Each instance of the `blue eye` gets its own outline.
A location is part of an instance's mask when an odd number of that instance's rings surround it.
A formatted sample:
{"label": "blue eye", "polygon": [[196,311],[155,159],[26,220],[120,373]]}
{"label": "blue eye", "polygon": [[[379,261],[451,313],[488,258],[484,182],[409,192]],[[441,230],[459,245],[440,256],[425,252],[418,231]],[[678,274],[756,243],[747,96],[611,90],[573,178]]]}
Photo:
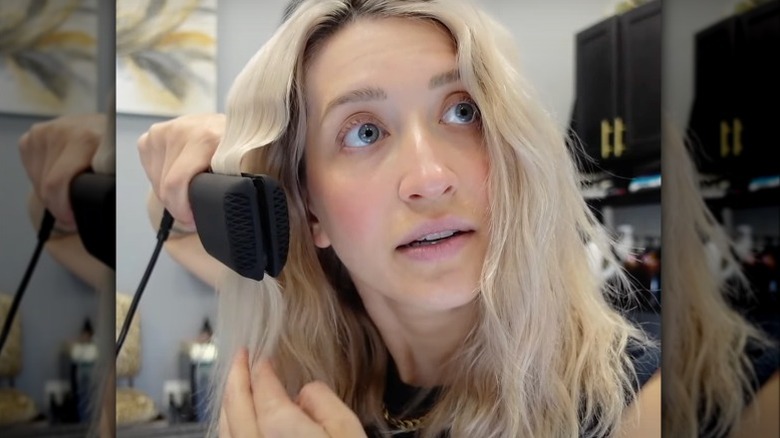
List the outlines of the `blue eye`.
{"label": "blue eye", "polygon": [[469,124],[475,121],[479,116],[479,111],[474,103],[467,101],[463,101],[451,106],[444,115],[443,120],[444,122],[458,124]]}
{"label": "blue eye", "polygon": [[372,123],[362,123],[350,129],[346,134],[343,141],[345,146],[358,148],[368,146],[378,141],[382,137],[382,133],[379,127]]}

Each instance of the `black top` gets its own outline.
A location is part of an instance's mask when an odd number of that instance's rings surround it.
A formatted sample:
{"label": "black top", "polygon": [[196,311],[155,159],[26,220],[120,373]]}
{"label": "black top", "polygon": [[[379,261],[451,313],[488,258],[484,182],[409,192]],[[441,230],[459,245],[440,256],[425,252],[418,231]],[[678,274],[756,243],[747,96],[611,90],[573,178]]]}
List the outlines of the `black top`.
{"label": "black top", "polygon": [[[390,360],[388,364],[386,389],[384,401],[388,411],[393,418],[414,418],[422,416],[432,408],[440,392],[440,388],[434,388],[424,394],[424,389],[408,385],[402,381],[394,362]],[[652,349],[629,349],[629,354],[635,367],[638,379],[637,391],[643,387],[660,367],[660,351],[657,347]],[[423,399],[413,411],[404,415],[407,405],[414,402],[421,393],[425,395]],[[392,438],[413,438],[417,435],[414,432],[395,434]],[[367,430],[368,437],[381,437],[375,430]],[[582,424],[588,424],[584,420]],[[442,438],[446,438],[445,434]]]}
{"label": "black top", "polygon": [[748,348],[747,353],[755,373],[755,380],[751,381],[753,394],[745,393],[745,401],[749,404],[757,391],[770,379],[770,377],[780,369],[780,352],[776,346],[768,348]]}

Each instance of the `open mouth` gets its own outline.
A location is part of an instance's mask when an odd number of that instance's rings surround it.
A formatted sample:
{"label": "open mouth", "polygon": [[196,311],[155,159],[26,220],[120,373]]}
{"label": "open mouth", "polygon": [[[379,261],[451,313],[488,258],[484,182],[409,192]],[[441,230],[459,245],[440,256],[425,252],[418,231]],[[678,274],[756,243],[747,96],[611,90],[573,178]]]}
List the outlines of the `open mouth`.
{"label": "open mouth", "polygon": [[473,231],[455,231],[451,230],[432,234],[411,242],[405,245],[400,246],[399,249],[420,247],[437,245],[464,234],[470,233]]}

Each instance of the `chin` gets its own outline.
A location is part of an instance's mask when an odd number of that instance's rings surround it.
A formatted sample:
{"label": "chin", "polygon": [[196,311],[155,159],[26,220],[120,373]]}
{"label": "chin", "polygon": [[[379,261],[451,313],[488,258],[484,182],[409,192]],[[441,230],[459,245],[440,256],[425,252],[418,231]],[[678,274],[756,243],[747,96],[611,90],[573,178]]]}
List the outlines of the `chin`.
{"label": "chin", "polygon": [[469,284],[464,282],[448,287],[440,283],[432,287],[425,287],[415,288],[413,293],[404,294],[403,300],[409,304],[428,310],[439,310],[437,311],[451,310],[466,306],[474,302],[479,293],[475,282],[474,288],[464,289],[462,284]]}

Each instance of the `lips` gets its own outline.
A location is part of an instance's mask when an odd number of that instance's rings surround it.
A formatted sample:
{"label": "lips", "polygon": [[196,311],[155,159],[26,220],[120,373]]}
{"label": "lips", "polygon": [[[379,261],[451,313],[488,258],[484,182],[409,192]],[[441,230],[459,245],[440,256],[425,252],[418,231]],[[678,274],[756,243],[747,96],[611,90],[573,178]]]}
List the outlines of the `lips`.
{"label": "lips", "polygon": [[397,248],[415,247],[433,245],[451,238],[466,233],[474,232],[474,227],[465,219],[453,217],[443,219],[425,222],[416,227],[402,239],[402,243]]}
{"label": "lips", "polygon": [[417,247],[431,245],[435,245],[453,237],[466,233],[463,231],[458,231],[450,230],[448,231],[439,233],[435,233],[410,243],[405,246],[412,247]]}

